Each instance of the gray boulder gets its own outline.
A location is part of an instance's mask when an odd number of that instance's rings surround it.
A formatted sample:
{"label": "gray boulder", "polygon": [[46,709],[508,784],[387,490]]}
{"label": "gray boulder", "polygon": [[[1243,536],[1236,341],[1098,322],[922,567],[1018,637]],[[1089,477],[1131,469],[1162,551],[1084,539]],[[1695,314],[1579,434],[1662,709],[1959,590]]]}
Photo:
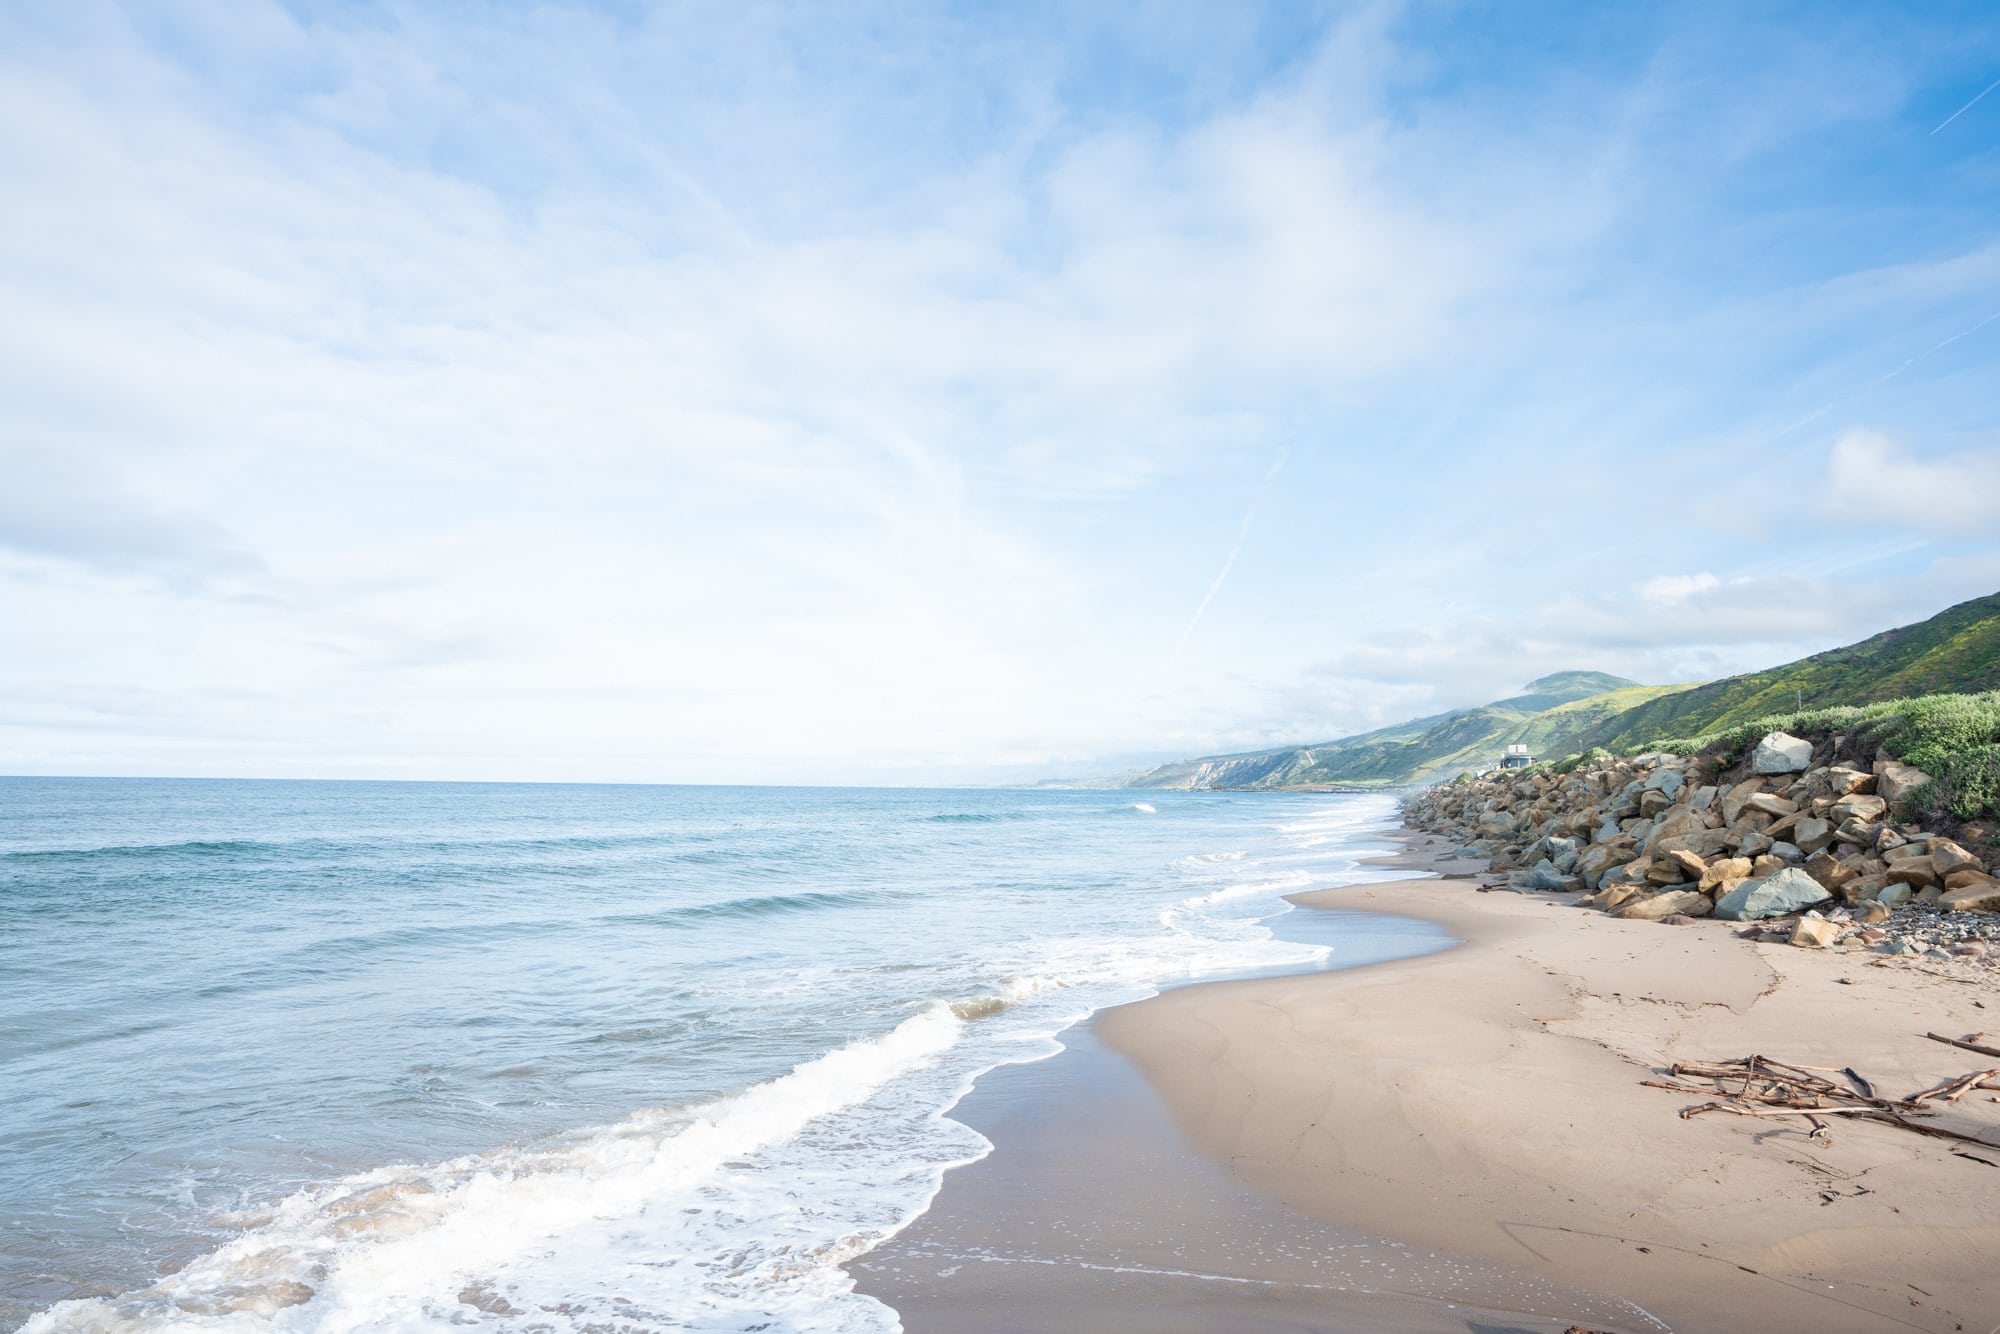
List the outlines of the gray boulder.
{"label": "gray boulder", "polygon": [[1544,858],[1528,871],[1512,876],[1509,883],[1512,888],[1527,890],[1562,891],[1572,890],[1580,887],[1580,882],[1576,877],[1565,875],[1549,860]]}
{"label": "gray boulder", "polygon": [[1742,921],[1759,920],[1791,915],[1826,901],[1831,897],[1826,888],[1801,869],[1789,867],[1763,879],[1747,881],[1718,900],[1715,909],[1717,918]]}
{"label": "gray boulder", "polygon": [[1765,736],[1752,753],[1752,767],[1757,774],[1780,774],[1801,772],[1808,768],[1812,754],[1812,742],[1782,732],[1775,732]]}
{"label": "gray boulder", "polygon": [[1685,785],[1684,775],[1678,770],[1670,768],[1662,768],[1657,770],[1645,780],[1644,789],[1661,793],[1671,802],[1680,792]]}

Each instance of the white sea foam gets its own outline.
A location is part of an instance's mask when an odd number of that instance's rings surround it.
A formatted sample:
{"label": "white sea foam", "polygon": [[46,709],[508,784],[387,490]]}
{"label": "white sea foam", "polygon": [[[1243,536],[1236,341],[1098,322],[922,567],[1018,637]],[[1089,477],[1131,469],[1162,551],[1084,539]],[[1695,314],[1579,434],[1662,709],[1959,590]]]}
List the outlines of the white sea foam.
{"label": "white sea foam", "polygon": [[1140,813],[1153,814],[1157,813],[1156,807],[1149,803],[1138,802],[1132,804],[1132,809]]}

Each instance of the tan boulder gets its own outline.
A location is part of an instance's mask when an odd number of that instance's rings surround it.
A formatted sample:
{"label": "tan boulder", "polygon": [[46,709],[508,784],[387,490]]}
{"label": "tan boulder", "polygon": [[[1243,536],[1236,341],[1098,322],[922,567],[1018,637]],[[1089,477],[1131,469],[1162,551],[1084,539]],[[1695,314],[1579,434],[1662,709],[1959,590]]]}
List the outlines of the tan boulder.
{"label": "tan boulder", "polygon": [[1839,938],[1843,929],[1842,923],[1809,914],[1800,918],[1790,937],[1790,945],[1804,947],[1823,948],[1833,945]]}
{"label": "tan boulder", "polygon": [[1844,824],[1850,820],[1862,823],[1872,823],[1880,820],[1887,814],[1887,804],[1880,796],[1859,793],[1843,797],[1829,806],[1829,813],[1835,824]]}
{"label": "tan boulder", "polygon": [[1888,882],[1908,884],[1917,889],[1940,886],[1941,881],[1928,856],[1912,856],[1890,862],[1886,875]]}
{"label": "tan boulder", "polygon": [[1736,785],[1723,795],[1720,803],[1725,823],[1733,825],[1740,819],[1745,803],[1752,797],[1761,792],[1761,786],[1758,780],[1748,779]]}
{"label": "tan boulder", "polygon": [[1743,811],[1761,813],[1777,819],[1797,813],[1798,808],[1797,804],[1785,797],[1769,793],[1758,793],[1743,803]]}
{"label": "tan boulder", "polygon": [[1717,860],[1710,863],[1698,882],[1699,888],[1705,891],[1712,891],[1725,882],[1738,882],[1751,878],[1753,867],[1750,859],[1738,857]]}
{"label": "tan boulder", "polygon": [[1857,878],[1857,873],[1843,864],[1822,848],[1812,853],[1802,866],[1806,873],[1831,892],[1837,893],[1843,885]]}
{"label": "tan boulder", "polygon": [[1917,788],[1930,781],[1930,775],[1915,767],[1892,760],[1883,759],[1876,763],[1876,793],[1892,809],[1902,807]]}
{"label": "tan boulder", "polygon": [[1993,912],[2000,912],[2000,881],[1987,885],[1970,885],[1963,888],[1947,891],[1937,900],[1942,907],[1955,910]]}
{"label": "tan boulder", "polygon": [[1953,872],[1966,869],[1983,870],[1983,865],[1979,859],[1952,840],[1933,836],[1929,845],[1929,851],[1934,867],[1942,877],[1948,878]]}
{"label": "tan boulder", "polygon": [[1601,899],[1605,912],[1613,912],[1625,904],[1648,895],[1648,891],[1640,885],[1627,883],[1614,886],[1604,891],[1597,897]]}
{"label": "tan boulder", "polygon": [[1854,793],[1873,791],[1874,775],[1846,766],[1832,766],[1826,772],[1826,780],[1833,795],[1841,797]]}
{"label": "tan boulder", "polygon": [[1862,903],[1857,911],[1858,920],[1866,924],[1875,924],[1887,920],[1893,913],[1891,905],[1875,900]]}
{"label": "tan boulder", "polygon": [[1652,848],[1655,856],[1664,856],[1679,852],[1690,852],[1705,859],[1714,857],[1724,852],[1728,847],[1729,831],[1722,829],[1703,829],[1698,831],[1661,840]]}
{"label": "tan boulder", "polygon": [[1946,875],[1943,879],[1943,886],[1948,892],[1962,889],[2000,885],[2000,880],[1985,872],[1966,868],[1962,868]]}
{"label": "tan boulder", "polygon": [[1787,864],[1781,859],[1768,853],[1762,853],[1754,858],[1752,870],[1753,878],[1766,878],[1786,869]]}
{"label": "tan boulder", "polygon": [[1657,921],[1674,914],[1691,917],[1708,915],[1713,909],[1712,901],[1705,895],[1693,890],[1659,892],[1623,904],[1611,914],[1626,920],[1648,920]]}
{"label": "tan boulder", "polygon": [[1678,868],[1682,880],[1699,881],[1708,873],[1708,864],[1702,857],[1689,850],[1676,849],[1665,853],[1664,861]]}

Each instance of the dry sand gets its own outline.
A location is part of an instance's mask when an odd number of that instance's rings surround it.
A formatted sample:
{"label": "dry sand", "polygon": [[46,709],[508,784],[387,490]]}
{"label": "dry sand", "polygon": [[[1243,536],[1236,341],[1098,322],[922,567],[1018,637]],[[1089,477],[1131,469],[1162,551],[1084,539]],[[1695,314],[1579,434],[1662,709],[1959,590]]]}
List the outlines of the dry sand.
{"label": "dry sand", "polygon": [[[1422,879],[1303,894],[1303,904],[1379,910],[1442,923],[1466,943],[1445,953],[1356,971],[1192,986],[1099,1016],[1096,1032],[1145,1071],[1191,1144],[1267,1195],[1307,1216],[1502,1266],[1556,1285],[1629,1299],[1675,1330],[1993,1330],[2000,1325],[2000,1169],[1895,1127],[1835,1121],[1830,1144],[1789,1122],[1675,1114],[1700,1099],[1640,1086],[1672,1061],[1762,1055],[1798,1064],[1856,1068],[1893,1097],[1996,1062],[1924,1039],[1923,1033],[2000,1029],[2000,997],[1959,981],[1852,956],[1741,941],[1722,923],[1670,926],[1587,915],[1549,897],[1477,892],[1470,879]],[[1975,1092],[1939,1123],[2000,1143],[2000,1103]],[[1427,870],[1448,845],[1408,834],[1401,865]],[[1609,1328],[1660,1328],[1625,1319]]]}

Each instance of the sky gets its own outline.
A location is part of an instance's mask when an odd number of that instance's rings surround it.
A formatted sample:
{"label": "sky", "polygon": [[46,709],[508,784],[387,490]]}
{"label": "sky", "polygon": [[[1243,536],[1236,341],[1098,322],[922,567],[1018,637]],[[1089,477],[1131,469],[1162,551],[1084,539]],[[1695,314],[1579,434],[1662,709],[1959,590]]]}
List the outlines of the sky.
{"label": "sky", "polygon": [[1326,739],[1506,695],[1547,671],[1591,668],[1659,684],[1760,669],[2000,591],[2000,11],[1971,4],[1166,3],[464,3],[72,0],[0,5],[0,773],[678,782],[970,783],[1095,774],[1182,756]]}

